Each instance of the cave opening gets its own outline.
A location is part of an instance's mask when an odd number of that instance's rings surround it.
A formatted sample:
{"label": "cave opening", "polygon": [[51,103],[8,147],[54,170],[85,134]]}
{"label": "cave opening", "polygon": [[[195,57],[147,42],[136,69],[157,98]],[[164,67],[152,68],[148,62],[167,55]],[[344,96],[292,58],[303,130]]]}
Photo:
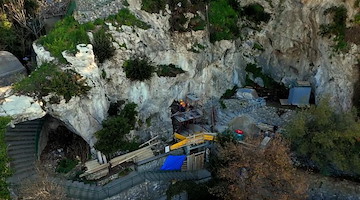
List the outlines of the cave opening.
{"label": "cave opening", "polygon": [[48,116],[44,123],[42,131],[40,135],[38,147],[39,145],[39,151],[38,157],[43,167],[50,172],[57,172],[66,173],[76,166],[77,163],[84,162],[87,160],[90,154],[90,147],[84,139],[67,128],[64,123],[59,120],[52,117]]}

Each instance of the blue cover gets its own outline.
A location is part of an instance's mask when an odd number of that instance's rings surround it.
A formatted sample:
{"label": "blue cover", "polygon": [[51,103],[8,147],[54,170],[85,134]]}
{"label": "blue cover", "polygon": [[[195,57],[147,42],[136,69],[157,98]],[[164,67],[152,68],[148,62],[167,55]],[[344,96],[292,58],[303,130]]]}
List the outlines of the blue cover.
{"label": "blue cover", "polygon": [[162,167],[161,166],[161,170],[181,170],[181,167],[186,158],[186,156],[184,155],[177,156],[169,155],[166,159]]}
{"label": "blue cover", "polygon": [[291,88],[289,92],[289,96],[288,100],[289,104],[296,105],[308,105],[309,103],[310,96],[311,92],[311,87],[293,87],[295,88]]}

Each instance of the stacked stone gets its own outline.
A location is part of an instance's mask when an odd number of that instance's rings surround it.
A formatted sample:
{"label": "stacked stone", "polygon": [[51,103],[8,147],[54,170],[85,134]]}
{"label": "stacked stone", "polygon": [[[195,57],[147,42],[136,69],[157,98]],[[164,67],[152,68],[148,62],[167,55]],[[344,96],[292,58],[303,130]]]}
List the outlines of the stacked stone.
{"label": "stacked stone", "polygon": [[76,3],[77,6],[76,11],[74,14],[75,19],[81,23],[85,23],[91,21],[93,21],[99,18],[103,19],[104,18],[108,17],[109,15],[113,15],[117,13],[120,9],[124,8],[124,0],[77,0]]}

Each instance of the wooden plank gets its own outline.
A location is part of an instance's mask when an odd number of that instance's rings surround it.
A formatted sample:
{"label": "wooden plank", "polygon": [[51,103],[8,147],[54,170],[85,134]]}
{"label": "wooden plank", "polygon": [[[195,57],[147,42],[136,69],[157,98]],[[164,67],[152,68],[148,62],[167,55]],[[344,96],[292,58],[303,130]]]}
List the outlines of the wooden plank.
{"label": "wooden plank", "polygon": [[149,146],[151,142],[158,138],[158,135],[156,136],[153,138],[152,138],[149,140],[140,145],[139,147],[146,146],[144,145],[149,144]]}
{"label": "wooden plank", "polygon": [[112,168],[120,164],[130,160],[143,153],[147,150],[150,149],[151,151],[151,145],[149,146],[147,146],[141,149],[139,149],[135,151],[119,156],[114,158],[110,160],[111,166]]}

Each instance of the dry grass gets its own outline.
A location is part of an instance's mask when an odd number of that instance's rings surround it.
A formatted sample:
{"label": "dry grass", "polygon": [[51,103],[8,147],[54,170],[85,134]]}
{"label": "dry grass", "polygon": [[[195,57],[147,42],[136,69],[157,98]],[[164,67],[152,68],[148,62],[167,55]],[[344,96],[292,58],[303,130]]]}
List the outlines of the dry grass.
{"label": "dry grass", "polygon": [[34,179],[26,181],[21,184],[20,189],[19,195],[20,199],[29,200],[65,200],[67,199],[64,188],[58,184],[52,181],[51,182],[51,178],[48,173],[39,167],[37,169],[37,174],[38,176]]}

